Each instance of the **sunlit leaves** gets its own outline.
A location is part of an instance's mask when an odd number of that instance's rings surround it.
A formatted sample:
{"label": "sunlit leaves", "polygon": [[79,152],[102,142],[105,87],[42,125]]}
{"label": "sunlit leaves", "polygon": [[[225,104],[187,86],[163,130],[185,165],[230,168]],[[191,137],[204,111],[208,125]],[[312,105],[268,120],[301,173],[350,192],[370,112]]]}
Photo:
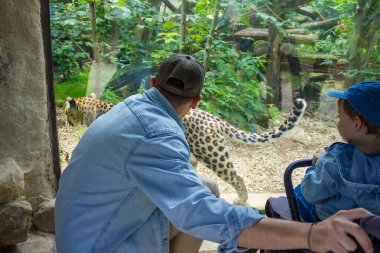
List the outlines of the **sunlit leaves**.
{"label": "sunlit leaves", "polygon": [[163,26],[164,29],[169,29],[169,30],[174,28],[178,25],[176,23],[172,21],[169,21],[163,24]]}

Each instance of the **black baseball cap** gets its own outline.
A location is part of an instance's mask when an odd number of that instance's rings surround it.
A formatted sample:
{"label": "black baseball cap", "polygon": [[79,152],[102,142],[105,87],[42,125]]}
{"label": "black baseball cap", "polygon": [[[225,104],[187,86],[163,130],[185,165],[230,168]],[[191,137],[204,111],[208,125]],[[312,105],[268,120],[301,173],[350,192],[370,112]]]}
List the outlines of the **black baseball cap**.
{"label": "black baseball cap", "polygon": [[177,95],[190,98],[200,95],[204,82],[205,72],[203,66],[193,57],[189,55],[181,54],[175,54],[171,56],[161,64],[156,77],[157,79],[157,86],[164,90]]}

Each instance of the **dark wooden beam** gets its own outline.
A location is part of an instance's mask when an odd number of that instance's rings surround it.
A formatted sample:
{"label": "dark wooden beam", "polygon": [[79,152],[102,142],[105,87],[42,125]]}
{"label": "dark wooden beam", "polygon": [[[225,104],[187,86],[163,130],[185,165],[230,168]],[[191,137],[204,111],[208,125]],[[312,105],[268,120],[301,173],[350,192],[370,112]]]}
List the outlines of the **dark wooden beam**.
{"label": "dark wooden beam", "polygon": [[163,3],[173,12],[178,12],[178,10],[170,0],[162,0]]}

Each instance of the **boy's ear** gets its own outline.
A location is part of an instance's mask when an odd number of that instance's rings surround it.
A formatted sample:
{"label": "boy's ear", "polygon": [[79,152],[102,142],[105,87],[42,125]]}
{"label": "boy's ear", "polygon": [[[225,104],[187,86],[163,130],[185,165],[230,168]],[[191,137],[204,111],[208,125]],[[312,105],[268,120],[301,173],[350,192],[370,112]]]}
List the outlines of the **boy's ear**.
{"label": "boy's ear", "polygon": [[363,119],[357,116],[354,116],[354,120],[353,118],[355,129],[357,130],[361,130],[365,125],[363,120],[361,120]]}

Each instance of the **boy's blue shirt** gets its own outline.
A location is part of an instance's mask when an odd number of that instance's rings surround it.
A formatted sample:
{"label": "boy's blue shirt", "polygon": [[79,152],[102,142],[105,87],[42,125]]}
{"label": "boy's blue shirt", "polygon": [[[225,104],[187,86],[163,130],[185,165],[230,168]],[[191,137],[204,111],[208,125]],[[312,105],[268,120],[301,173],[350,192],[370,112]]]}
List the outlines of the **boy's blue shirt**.
{"label": "boy's blue shirt", "polygon": [[190,151],[185,136],[185,129],[172,106],[158,90],[150,89],[143,94],[130,97],[99,118],[88,128],[75,149],[69,164],[64,171],[60,180],[55,209],[56,243],[58,253],[136,252],[165,253],[169,252],[169,220],[179,230],[200,238],[220,243],[219,252],[231,252],[237,250],[237,237],[241,230],[254,224],[263,217],[255,208],[240,206],[232,206],[222,199],[217,198],[201,183],[189,162]]}
{"label": "boy's blue shirt", "polygon": [[318,216],[321,220],[326,219],[340,210],[345,210],[360,207],[364,208],[377,215],[380,215],[380,155],[375,155],[371,156],[364,153],[353,145],[338,142],[327,148],[325,153],[322,154],[315,165],[315,170],[307,173],[301,183],[302,193],[305,199],[309,202],[315,204]]}

